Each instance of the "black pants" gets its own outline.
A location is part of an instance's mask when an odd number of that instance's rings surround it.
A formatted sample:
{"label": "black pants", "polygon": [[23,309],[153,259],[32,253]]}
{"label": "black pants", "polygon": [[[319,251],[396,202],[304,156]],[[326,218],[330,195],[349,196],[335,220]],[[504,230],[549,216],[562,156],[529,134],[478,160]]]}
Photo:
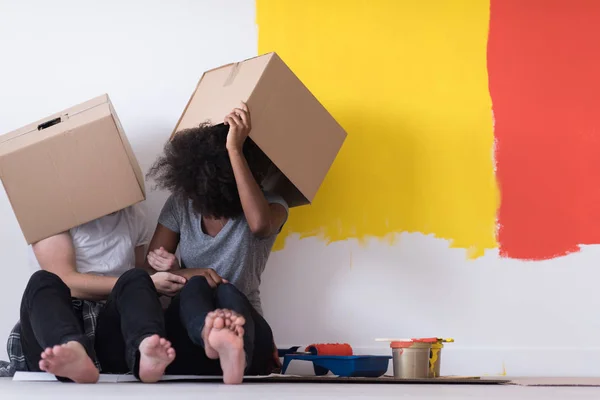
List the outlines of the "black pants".
{"label": "black pants", "polygon": [[204,350],[204,345],[201,334],[207,314],[216,309],[228,309],[236,312],[244,317],[246,321],[244,328],[244,347],[247,359],[246,375],[269,375],[275,366],[273,357],[274,347],[272,330],[265,319],[258,313],[243,294],[231,284],[221,284],[215,289],[211,288],[204,277],[197,276],[190,279],[178,295],[174,297],[166,313],[167,336],[172,343],[177,353],[176,359],[167,369],[168,374],[193,375],[222,375],[222,371],[218,360],[212,360],[207,357]]}
{"label": "black pants", "polygon": [[73,307],[70,289],[57,275],[46,271],[38,271],[32,275],[23,296],[20,313],[22,346],[29,371],[40,371],[39,363],[43,349],[72,341],[76,341],[82,344],[92,360],[96,354],[104,373],[124,373],[133,372],[137,378],[139,367],[139,345],[143,339],[154,334],[165,337],[164,317],[157,292],[151,278],[144,270],[132,269],[121,276],[114,287],[104,307],[98,316],[95,343],[91,342],[84,332],[82,315],[77,313]]}

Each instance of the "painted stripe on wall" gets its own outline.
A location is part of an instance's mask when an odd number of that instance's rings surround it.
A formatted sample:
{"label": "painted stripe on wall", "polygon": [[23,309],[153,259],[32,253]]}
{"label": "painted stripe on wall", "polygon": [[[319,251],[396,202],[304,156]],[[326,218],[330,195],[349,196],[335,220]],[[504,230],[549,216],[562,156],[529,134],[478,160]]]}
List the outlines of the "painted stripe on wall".
{"label": "painted stripe on wall", "polygon": [[511,258],[536,260],[547,259],[577,251],[579,244],[600,243],[600,51],[600,2],[592,0],[492,0],[488,55],[489,80],[495,119],[497,177],[501,192],[498,238],[502,255]]}
{"label": "painted stripe on wall", "polygon": [[348,131],[349,137],[312,206],[294,210],[281,238],[297,233],[303,236],[318,236],[329,242],[352,238],[385,237],[397,232],[420,232],[449,240],[451,246],[468,249],[469,256],[480,256],[487,249],[496,248],[495,227],[498,196],[494,175],[492,118],[486,67],[486,51],[490,4],[485,1],[459,0],[400,1],[390,0],[357,1],[337,0],[272,1],[257,0],[257,14],[259,37],[259,53],[277,51],[309,88]]}

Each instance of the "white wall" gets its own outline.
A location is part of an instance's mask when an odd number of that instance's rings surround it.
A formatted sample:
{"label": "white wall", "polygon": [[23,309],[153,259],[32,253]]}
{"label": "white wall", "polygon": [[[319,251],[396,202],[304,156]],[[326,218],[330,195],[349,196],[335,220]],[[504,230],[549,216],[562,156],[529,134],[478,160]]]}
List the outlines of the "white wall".
{"label": "white wall", "polygon": [[[580,253],[549,261],[530,263],[500,259],[494,251],[475,261],[468,261],[464,250],[449,248],[447,241],[417,234],[400,234],[394,245],[370,239],[364,247],[353,241],[326,245],[317,239],[289,240],[286,250],[273,254],[262,285],[264,307],[280,345],[306,344],[310,342],[337,341],[349,342],[360,352],[388,353],[386,347],[372,342],[378,336],[452,336],[458,340],[444,351],[443,374],[501,374],[505,368],[509,375],[600,375],[600,352],[595,340],[600,336],[600,296],[595,293],[600,277],[598,246],[587,247]],[[18,1],[0,0],[0,132],[5,132],[102,93],[109,92],[143,169],[147,169],[167,138],[203,70],[257,53],[253,0],[87,1]],[[19,300],[30,272],[25,244],[4,192],[0,192],[0,255],[3,287],[0,305],[0,358],[5,358],[4,346],[8,332],[18,317]],[[153,224],[165,195],[150,192],[149,199]]]}
{"label": "white wall", "polygon": [[581,376],[600,375],[600,366],[597,362],[600,352],[595,338],[600,337],[600,297],[597,292],[600,275],[597,261],[600,257],[600,246],[586,246],[581,253],[543,262],[524,262],[499,258],[496,250],[475,261],[467,261],[465,250],[449,249],[447,241],[419,234],[403,234],[396,236],[396,244],[391,246],[385,242],[370,239],[365,247],[355,242],[334,243],[328,246],[316,239],[292,240],[286,250],[273,254],[263,285],[265,310],[282,345],[329,341],[349,342],[361,352],[386,354],[389,350],[374,341],[376,337],[454,337],[457,342],[444,348],[442,373],[455,375],[508,374],[514,376]]}

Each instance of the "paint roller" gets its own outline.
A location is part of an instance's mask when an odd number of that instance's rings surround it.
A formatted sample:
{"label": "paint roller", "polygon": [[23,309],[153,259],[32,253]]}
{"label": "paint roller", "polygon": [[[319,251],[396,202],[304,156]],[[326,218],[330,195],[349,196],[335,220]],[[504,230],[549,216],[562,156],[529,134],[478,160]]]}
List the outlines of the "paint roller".
{"label": "paint roller", "polygon": [[348,343],[315,343],[305,347],[304,351],[300,350],[303,346],[295,346],[288,349],[278,349],[279,358],[288,355],[306,355],[329,356],[353,356],[353,349]]}
{"label": "paint roller", "polygon": [[310,354],[322,356],[353,356],[353,349],[349,344],[345,343],[322,343],[320,344],[312,344],[306,347],[305,351]]}

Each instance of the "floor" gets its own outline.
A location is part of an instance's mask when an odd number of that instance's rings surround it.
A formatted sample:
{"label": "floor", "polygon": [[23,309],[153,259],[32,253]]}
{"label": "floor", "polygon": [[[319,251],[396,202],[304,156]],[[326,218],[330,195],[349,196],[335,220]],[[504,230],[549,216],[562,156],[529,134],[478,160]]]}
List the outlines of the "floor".
{"label": "floor", "polygon": [[600,388],[586,387],[536,387],[506,386],[408,385],[295,384],[284,384],[254,383],[237,386],[227,386],[209,383],[167,383],[152,385],[132,383],[85,385],[66,384],[55,382],[14,382],[10,379],[0,378],[0,398],[4,400],[13,399],[26,399],[30,398],[59,400],[104,399],[150,400],[155,399],[198,399],[208,395],[212,399],[296,399],[307,398],[322,399],[343,398],[348,400],[377,398],[402,399],[408,400],[415,399],[473,400],[483,398],[489,400],[512,399],[510,400],[596,399],[600,398]]}

